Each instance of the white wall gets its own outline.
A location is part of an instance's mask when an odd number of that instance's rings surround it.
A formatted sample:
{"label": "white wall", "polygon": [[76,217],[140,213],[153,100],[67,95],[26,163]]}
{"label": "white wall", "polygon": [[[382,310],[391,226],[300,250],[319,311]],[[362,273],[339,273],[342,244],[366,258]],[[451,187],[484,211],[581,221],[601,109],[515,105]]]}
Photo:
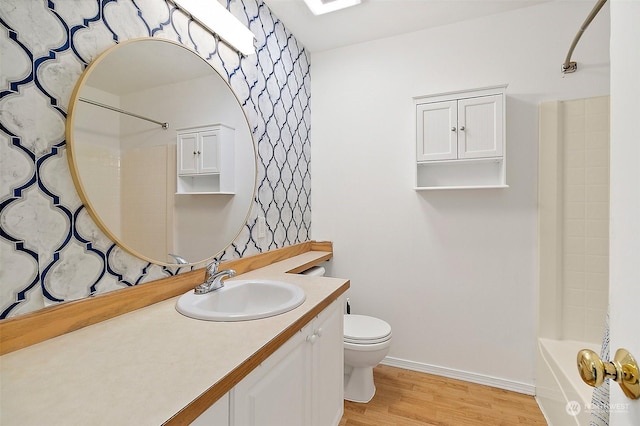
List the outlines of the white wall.
{"label": "white wall", "polygon": [[[390,322],[395,336],[389,357],[409,361],[408,366],[529,392],[533,392],[536,309],[536,264],[537,104],[543,100],[579,98],[609,94],[608,42],[609,20],[607,5],[588,30],[574,54],[580,71],[564,77],[559,70],[570,43],[592,6],[590,2],[561,1],[438,28],[318,53],[312,55],[312,113],[313,239],[334,241],[335,256],[330,273],[351,279],[352,312],[378,316]],[[507,149],[509,190],[413,191],[414,158],[413,97],[507,83]]]}

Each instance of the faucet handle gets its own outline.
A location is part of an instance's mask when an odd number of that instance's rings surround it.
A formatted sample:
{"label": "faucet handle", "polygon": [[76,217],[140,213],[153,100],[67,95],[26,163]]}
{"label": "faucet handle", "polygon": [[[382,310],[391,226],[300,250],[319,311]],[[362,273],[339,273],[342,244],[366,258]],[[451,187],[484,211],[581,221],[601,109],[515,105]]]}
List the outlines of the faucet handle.
{"label": "faucet handle", "polygon": [[206,273],[207,279],[212,276],[216,274],[218,272],[218,268],[220,264],[220,261],[216,260],[214,260],[214,261],[207,265],[206,268]]}

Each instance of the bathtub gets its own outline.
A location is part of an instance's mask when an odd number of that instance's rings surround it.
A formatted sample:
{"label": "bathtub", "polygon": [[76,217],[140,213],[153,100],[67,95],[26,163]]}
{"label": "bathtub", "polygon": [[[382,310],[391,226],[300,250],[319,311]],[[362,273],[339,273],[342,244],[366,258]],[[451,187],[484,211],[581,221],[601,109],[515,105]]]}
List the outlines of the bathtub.
{"label": "bathtub", "polygon": [[[600,354],[600,345],[584,342],[553,340],[539,337],[537,358],[536,399],[549,425],[554,426],[589,426],[590,415],[589,410],[593,389],[582,381],[578,373],[576,362],[577,353],[581,349],[590,349]],[[579,413],[572,415],[567,412],[567,404],[574,401],[579,404]]]}

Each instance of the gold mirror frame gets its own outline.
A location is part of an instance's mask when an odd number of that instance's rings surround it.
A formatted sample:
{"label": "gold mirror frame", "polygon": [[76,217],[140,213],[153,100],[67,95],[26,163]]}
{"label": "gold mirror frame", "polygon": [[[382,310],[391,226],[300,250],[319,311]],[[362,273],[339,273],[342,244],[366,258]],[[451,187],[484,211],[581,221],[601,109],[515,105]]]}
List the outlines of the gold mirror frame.
{"label": "gold mirror frame", "polygon": [[[79,108],[80,98],[82,90],[91,76],[105,60],[119,50],[136,43],[144,42],[161,43],[174,49],[184,49],[176,52],[188,52],[208,67],[215,79],[219,79],[223,83],[235,102],[235,106],[242,114],[243,124],[247,127],[241,131],[247,133],[250,143],[252,175],[250,179],[245,178],[246,184],[251,187],[250,193],[242,194],[242,201],[248,204],[241,221],[236,220],[237,228],[230,233],[233,237],[225,239],[222,247],[212,248],[210,253],[204,258],[193,261],[189,260],[187,264],[180,264],[180,266],[189,266],[205,262],[219,255],[238,237],[248,220],[255,197],[257,182],[257,151],[247,116],[236,95],[227,81],[203,58],[191,49],[179,43],[170,40],[159,38],[138,38],[122,42],[106,50],[87,66],[76,84],[71,97],[66,125],[66,141],[68,161],[72,178],[79,195],[90,216],[105,235],[125,251],[138,258],[154,264],[168,266],[178,266],[178,264],[154,258],[132,247],[121,236],[110,227],[96,207],[89,193],[83,180],[79,165],[80,158],[78,150],[75,131]],[[211,197],[211,195],[183,195],[179,197]],[[242,168],[236,166],[236,175],[247,171]],[[169,131],[175,132],[177,126],[172,126],[169,117]],[[229,221],[228,217],[217,222],[227,225]],[[200,126],[213,124],[214,119],[208,123],[199,123]],[[226,197],[214,194],[212,197]],[[176,61],[171,55],[164,55],[171,58]]]}

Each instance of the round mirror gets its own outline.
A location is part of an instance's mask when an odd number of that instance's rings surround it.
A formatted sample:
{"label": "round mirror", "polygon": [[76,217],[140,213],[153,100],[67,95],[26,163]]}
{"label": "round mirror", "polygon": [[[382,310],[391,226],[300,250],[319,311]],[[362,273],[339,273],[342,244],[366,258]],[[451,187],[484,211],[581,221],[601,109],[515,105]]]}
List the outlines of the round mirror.
{"label": "round mirror", "polygon": [[219,254],[236,238],[247,221],[256,188],[256,151],[246,116],[231,88],[212,66],[192,50],[172,41],[156,38],[146,38],[125,41],[107,50],[88,66],[77,83],[71,99],[67,124],[67,151],[72,177],[82,200],[90,215],[106,235],[131,254],[156,264],[199,263]]}

